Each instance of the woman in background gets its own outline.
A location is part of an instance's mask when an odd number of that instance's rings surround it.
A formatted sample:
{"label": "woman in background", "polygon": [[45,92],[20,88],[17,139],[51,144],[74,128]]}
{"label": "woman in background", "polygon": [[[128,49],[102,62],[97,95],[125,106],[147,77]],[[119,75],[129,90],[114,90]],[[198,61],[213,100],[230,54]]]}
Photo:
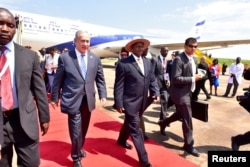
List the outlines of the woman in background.
{"label": "woman in background", "polygon": [[211,75],[209,76],[207,77],[209,77],[210,85],[210,95],[212,95],[212,88],[214,85],[215,92],[215,96],[217,96],[217,87],[219,86],[219,82],[220,68],[218,61],[218,59],[214,59],[213,62],[214,63],[209,66],[209,70]]}

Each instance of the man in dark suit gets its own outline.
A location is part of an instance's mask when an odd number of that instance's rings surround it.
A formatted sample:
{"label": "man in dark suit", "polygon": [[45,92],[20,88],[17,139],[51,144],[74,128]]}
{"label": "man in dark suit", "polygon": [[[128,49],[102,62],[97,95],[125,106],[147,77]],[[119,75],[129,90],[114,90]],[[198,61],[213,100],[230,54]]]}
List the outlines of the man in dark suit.
{"label": "man in dark suit", "polygon": [[196,82],[196,86],[195,90],[192,95],[192,99],[196,101],[198,100],[198,95],[200,94],[200,90],[202,90],[206,96],[206,100],[212,99],[211,98],[211,97],[208,92],[205,86],[205,83],[208,78],[208,76],[210,72],[208,66],[208,65],[205,60],[207,59],[205,58],[207,57],[203,56],[200,58],[200,62],[197,66],[198,69],[201,69],[205,71],[206,73],[204,77],[202,77],[202,79]]}
{"label": "man in dark suit", "polygon": [[86,156],[86,152],[83,149],[84,144],[86,135],[89,125],[91,113],[95,108],[95,83],[98,90],[99,98],[101,101],[102,105],[104,105],[106,101],[107,92],[106,91],[106,85],[104,77],[102,65],[99,57],[93,53],[89,51],[90,43],[90,33],[83,31],[77,31],[75,35],[74,41],[76,48],[68,52],[61,54],[58,61],[58,67],[57,72],[54,79],[51,103],[53,107],[58,104],[60,93],[61,91],[61,104],[60,102],[62,112],[68,114],[68,122],[69,130],[72,146],[71,152],[71,156],[74,162],[74,167],[81,167],[81,159]]}
{"label": "man in dark suit", "polygon": [[[167,61],[167,72],[169,75],[170,85],[171,87],[171,80],[172,66],[174,60],[177,55],[178,57],[180,53],[177,49],[177,51],[173,51],[171,55],[172,57],[172,59]],[[172,97],[168,96],[168,102],[167,100],[168,104],[167,102],[167,108],[169,108],[174,105],[174,103],[171,98]],[[164,131],[160,132],[164,135],[165,133]]]}
{"label": "man in dark suit", "polygon": [[146,109],[146,105],[148,94],[149,88],[151,91],[153,96],[158,100],[159,96],[159,91],[158,87],[153,71],[151,62],[147,59],[141,56],[144,50],[144,49],[148,48],[150,42],[145,39],[136,39],[131,41],[127,44],[125,48],[130,52],[132,52],[132,55],[125,59],[120,60],[116,68],[116,75],[114,87],[114,99],[115,103],[114,106],[119,113],[125,113],[125,118],[124,123],[120,131],[117,143],[121,146],[129,149],[133,149],[131,145],[127,143],[127,139],[131,136],[135,147],[139,157],[139,162],[142,167],[151,167],[151,164],[149,163],[147,153],[145,149],[143,135],[142,131],[140,128],[140,117]]}
{"label": "man in dark suit", "polygon": [[[165,119],[167,115],[167,110],[168,98],[169,94],[168,92],[170,84],[169,75],[169,73],[167,73],[167,63],[168,47],[162,47],[160,51],[160,55],[154,58],[152,58],[152,63],[155,76],[157,78],[157,82],[160,89],[160,101],[161,109],[159,119],[161,121]],[[164,131],[163,130],[163,135],[166,135]]]}
{"label": "man in dark suit", "polygon": [[200,75],[196,74],[196,66],[193,58],[194,52],[197,47],[197,42],[195,38],[188,38],[185,42],[184,48],[184,52],[182,53],[174,59],[172,70],[171,83],[170,94],[171,98],[176,106],[176,112],[169,117],[159,123],[161,132],[162,131],[173,122],[177,120],[182,119],[182,126],[184,137],[184,150],[191,154],[195,156],[199,156],[199,152],[193,147],[194,142],[193,137],[192,115],[191,102],[191,92],[193,92],[195,88],[195,82],[201,79]]}
{"label": "man in dark suit", "polygon": [[[12,166],[13,150],[13,145],[17,155],[17,166],[38,167],[40,163],[39,134],[38,118],[39,116],[40,127],[43,135],[47,133],[49,126],[50,117],[48,104],[46,95],[46,91],[38,58],[36,53],[13,42],[13,38],[15,34],[16,30],[15,20],[10,11],[4,8],[0,8],[0,74],[1,82],[0,87],[1,91],[0,106],[0,118],[1,122],[0,127],[0,167],[8,167]],[[7,59],[6,61],[2,62]]]}

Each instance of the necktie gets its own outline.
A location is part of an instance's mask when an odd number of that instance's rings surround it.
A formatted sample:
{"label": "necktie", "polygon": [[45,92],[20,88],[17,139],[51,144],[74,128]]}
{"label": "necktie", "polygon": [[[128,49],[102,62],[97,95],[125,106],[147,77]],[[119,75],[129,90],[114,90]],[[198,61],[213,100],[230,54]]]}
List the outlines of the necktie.
{"label": "necktie", "polygon": [[162,67],[163,71],[163,73],[166,73],[166,59],[167,58],[163,57]]}
{"label": "necktie", "polygon": [[137,62],[142,73],[144,76],[144,68],[143,63],[141,59],[142,58],[137,58]]}
{"label": "necktie", "polygon": [[[2,100],[2,107],[3,111],[12,109],[13,105],[14,107],[14,102],[12,86],[11,81],[10,69],[8,65],[7,63],[6,65],[7,59],[5,54],[5,50],[8,49],[4,46],[0,46],[1,55],[0,56],[0,73],[1,71],[0,80],[0,89],[1,87],[0,93]],[[4,67],[5,66],[7,67]]]}
{"label": "necktie", "polygon": [[85,55],[81,55],[81,62],[80,66],[81,68],[82,74],[85,80],[87,69],[87,68],[84,57],[85,57]]}

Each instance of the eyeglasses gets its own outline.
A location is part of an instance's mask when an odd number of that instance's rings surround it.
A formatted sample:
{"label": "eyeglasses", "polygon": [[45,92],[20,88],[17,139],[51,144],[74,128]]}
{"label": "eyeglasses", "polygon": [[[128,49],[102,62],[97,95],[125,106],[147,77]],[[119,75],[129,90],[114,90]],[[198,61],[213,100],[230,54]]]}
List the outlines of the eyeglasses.
{"label": "eyeglasses", "polygon": [[199,46],[195,45],[187,45],[188,47],[193,48],[197,48]]}

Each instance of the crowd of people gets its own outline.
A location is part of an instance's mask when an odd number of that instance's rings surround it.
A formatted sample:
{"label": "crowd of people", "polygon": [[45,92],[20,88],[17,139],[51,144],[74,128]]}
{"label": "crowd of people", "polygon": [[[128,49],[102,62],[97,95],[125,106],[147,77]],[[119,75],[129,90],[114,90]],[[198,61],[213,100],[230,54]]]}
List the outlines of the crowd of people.
{"label": "crowd of people", "polygon": [[[4,113],[0,117],[0,166],[11,166],[13,153],[13,145],[17,154],[18,166],[39,166],[40,162],[39,143],[39,123],[43,136],[48,132],[50,118],[48,101],[53,108],[60,106],[60,111],[68,115],[68,126],[71,143],[71,156],[74,167],[82,167],[81,159],[87,155],[84,149],[85,139],[88,130],[92,112],[95,108],[95,85],[97,90],[101,104],[105,106],[107,95],[106,84],[102,65],[99,56],[90,51],[90,34],[82,30],[76,31],[74,39],[75,49],[71,50],[64,48],[60,53],[56,48],[52,48],[48,51],[44,48],[40,49],[38,53],[33,51],[29,48],[18,45],[13,42],[16,29],[16,20],[9,10],[0,7],[0,65],[1,91],[1,112]],[[167,46],[161,47],[159,55],[153,55],[151,59],[146,57],[151,42],[146,39],[135,39],[130,41],[120,50],[120,60],[116,63],[114,89],[114,109],[118,112],[125,115],[124,122],[117,138],[117,144],[127,149],[133,149],[132,145],[126,141],[131,137],[138,155],[140,167],[152,167],[143,141],[149,139],[145,132],[143,114],[147,107],[154,102],[160,104],[159,119],[158,123],[161,135],[166,135],[165,128],[177,120],[181,120],[184,139],[184,150],[194,156],[199,156],[199,152],[194,146],[191,101],[197,101],[201,90],[206,94],[206,100],[210,100],[212,95],[218,96],[217,89],[220,85],[219,78],[221,70],[218,59],[214,59],[211,65],[207,65],[205,56],[201,57],[199,64],[194,56],[194,51],[199,46],[195,38],[190,37],[185,40],[183,52],[176,51],[171,54],[171,60],[167,58],[169,50]],[[235,61],[229,68],[229,75],[227,88],[223,97],[228,97],[232,86],[234,87],[231,97],[235,96],[244,71],[244,66],[241,62],[241,58],[237,57]],[[232,146],[234,150],[238,150],[237,141],[239,137],[232,137]],[[173,104],[177,110],[168,117],[167,111]],[[210,91],[208,94],[205,82],[209,79]],[[4,60],[6,56],[8,61]],[[214,95],[212,90],[214,86]]]}

